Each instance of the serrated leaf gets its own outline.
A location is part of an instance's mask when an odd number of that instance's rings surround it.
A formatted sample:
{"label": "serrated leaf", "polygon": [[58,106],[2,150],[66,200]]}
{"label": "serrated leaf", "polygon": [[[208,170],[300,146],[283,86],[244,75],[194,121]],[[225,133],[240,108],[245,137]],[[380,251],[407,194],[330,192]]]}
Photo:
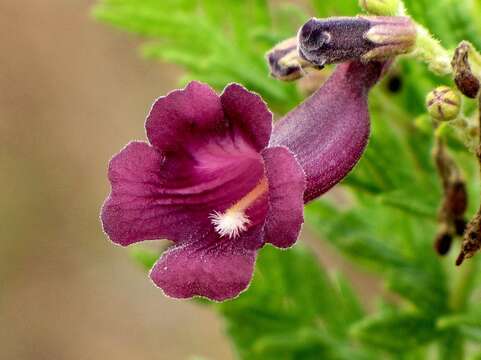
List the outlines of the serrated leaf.
{"label": "serrated leaf", "polygon": [[413,188],[408,186],[402,189],[381,194],[380,194],[378,198],[381,203],[404,211],[414,216],[420,216],[426,218],[426,221],[432,221],[436,218],[437,208],[436,199],[426,197],[422,198],[411,196],[417,192],[413,192]]}
{"label": "serrated leaf", "polygon": [[474,331],[478,331],[481,335],[481,309],[474,309],[466,313],[457,314],[451,315],[447,315],[438,319],[437,323],[437,327],[441,330],[455,328],[453,329],[459,328],[470,329]]}
{"label": "serrated leaf", "polygon": [[[260,253],[254,278],[248,291],[240,295],[238,299],[220,304],[218,308],[227,321],[228,330],[242,358],[251,359],[277,359],[282,348],[282,359],[314,358],[324,353],[327,359],[346,359],[346,356],[338,357],[344,352],[350,354],[355,353],[362,357],[363,352],[350,345],[345,343],[347,329],[353,318],[350,307],[346,307],[352,300],[344,300],[343,295],[323,271],[313,255],[299,246],[291,250],[283,251],[270,247],[264,248]],[[342,347],[346,348],[339,352]]]}
{"label": "serrated leaf", "polygon": [[352,212],[340,212],[325,202],[320,201],[316,201],[307,206],[305,210],[306,221],[323,236],[323,238],[347,255],[364,263],[376,266],[386,266],[393,267],[404,266],[406,262],[402,254],[394,248],[389,246],[386,242],[375,239],[358,215]]}
{"label": "serrated leaf", "polygon": [[415,266],[396,269],[391,272],[388,278],[387,285],[390,290],[398,294],[412,302],[419,310],[428,315],[435,316],[443,313],[448,310],[448,300],[449,296],[443,272],[428,268],[424,268],[420,264],[417,268]]}
{"label": "serrated leaf", "polygon": [[[93,10],[94,16],[103,21],[108,22],[126,30],[143,35],[157,44],[147,46],[143,52],[147,56],[174,63],[183,67],[194,77],[199,80],[208,81],[215,75],[214,85],[219,91],[230,82],[241,83],[248,88],[261,94],[276,111],[285,112],[300,100],[298,93],[293,84],[282,84],[268,76],[268,68],[263,55],[272,45],[262,41],[255,41],[257,34],[262,33],[281,39],[294,34],[306,17],[298,20],[294,26],[292,20],[297,16],[290,15],[289,23],[276,19],[280,6],[269,7],[265,0],[229,1],[229,4],[209,0],[182,2],[150,0],[137,1],[129,0],[101,0]],[[229,5],[229,12],[224,10]]]}
{"label": "serrated leaf", "polygon": [[435,329],[435,321],[431,318],[415,313],[389,313],[387,314],[379,314],[365,319],[354,325],[351,332],[354,337],[367,345],[384,349],[391,352],[405,352],[426,344],[441,336]]}
{"label": "serrated leaf", "polygon": [[365,316],[365,312],[359,298],[352,287],[348,279],[340,273],[336,273],[336,279],[340,294],[340,298],[343,302],[343,307],[345,310],[344,318],[346,319],[348,323],[353,323],[359,320],[364,316]]}

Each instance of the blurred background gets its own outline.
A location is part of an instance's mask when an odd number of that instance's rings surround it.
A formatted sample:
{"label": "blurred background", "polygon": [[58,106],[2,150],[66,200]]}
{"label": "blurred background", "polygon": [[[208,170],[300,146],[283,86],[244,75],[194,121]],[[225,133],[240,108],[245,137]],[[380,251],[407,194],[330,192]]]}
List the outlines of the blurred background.
{"label": "blurred background", "polygon": [[[0,358],[21,360],[34,359],[187,359],[195,355],[213,359],[233,359],[233,354],[227,341],[223,336],[223,325],[214,312],[188,301],[177,301],[165,298],[151,283],[144,271],[130,259],[126,250],[112,245],[103,234],[98,217],[100,207],[109,190],[106,174],[108,159],[130,140],[144,138],[144,118],[153,100],[177,86],[180,70],[170,65],[142,60],[136,51],[138,40],[95,21],[88,15],[94,1],[77,0],[19,1],[0,0],[0,194]],[[335,263],[356,278],[355,287],[363,293],[367,306],[370,293],[378,290],[376,281],[355,269],[348,267],[336,256],[312,242],[307,228],[302,237],[315,248],[322,261],[328,266]]]}

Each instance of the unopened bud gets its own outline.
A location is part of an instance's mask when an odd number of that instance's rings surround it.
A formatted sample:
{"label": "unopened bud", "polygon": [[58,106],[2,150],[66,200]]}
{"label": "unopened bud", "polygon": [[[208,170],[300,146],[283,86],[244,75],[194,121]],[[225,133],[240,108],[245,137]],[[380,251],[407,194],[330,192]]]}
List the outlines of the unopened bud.
{"label": "unopened bud", "polygon": [[461,100],[459,95],[454,91],[450,88],[446,86],[440,86],[429,93],[426,98],[426,104],[429,114],[435,119],[441,121],[449,121],[455,119],[459,115],[460,109]]}
{"label": "unopened bud", "polygon": [[362,8],[368,12],[375,15],[388,16],[392,16],[397,14],[400,5],[398,0],[360,0],[359,3]]}
{"label": "unopened bud", "polygon": [[409,17],[389,17],[360,16],[356,17],[343,17],[323,19],[312,18],[302,26],[298,34],[299,48],[299,54],[303,59],[320,67],[329,64],[355,60],[366,62],[374,60],[384,60],[393,56],[408,53],[414,49],[417,33],[415,25]]}
{"label": "unopened bud", "polygon": [[297,38],[293,37],[285,40],[277,45],[272,49],[266,55],[270,69],[270,72],[272,76],[280,80],[287,81],[292,81],[301,78],[304,72],[302,68],[308,67],[313,65],[298,56],[298,51]]}

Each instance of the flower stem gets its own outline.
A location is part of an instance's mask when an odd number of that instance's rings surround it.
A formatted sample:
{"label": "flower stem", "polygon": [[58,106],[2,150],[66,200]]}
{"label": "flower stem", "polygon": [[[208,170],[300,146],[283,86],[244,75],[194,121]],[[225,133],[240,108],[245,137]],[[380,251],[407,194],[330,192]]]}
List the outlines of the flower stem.
{"label": "flower stem", "polygon": [[458,277],[458,280],[453,290],[452,294],[451,303],[451,307],[454,312],[458,312],[463,311],[466,306],[474,284],[475,280],[475,276],[477,272],[478,266],[478,262],[476,258],[475,258],[465,264],[461,270]]}
{"label": "flower stem", "polygon": [[417,31],[416,49],[413,54],[414,57],[428,64],[429,70],[440,76],[452,73],[451,62],[451,56],[447,50],[441,45],[439,41],[434,38],[427,29],[418,24],[416,25]]}
{"label": "flower stem", "polygon": [[[456,284],[452,290],[450,303],[453,314],[458,314],[463,312],[467,306],[475,281],[478,268],[478,259],[473,259],[462,268],[458,275]],[[440,359],[463,359],[465,354],[465,342],[458,331],[453,330],[449,332],[444,341],[440,342]]]}

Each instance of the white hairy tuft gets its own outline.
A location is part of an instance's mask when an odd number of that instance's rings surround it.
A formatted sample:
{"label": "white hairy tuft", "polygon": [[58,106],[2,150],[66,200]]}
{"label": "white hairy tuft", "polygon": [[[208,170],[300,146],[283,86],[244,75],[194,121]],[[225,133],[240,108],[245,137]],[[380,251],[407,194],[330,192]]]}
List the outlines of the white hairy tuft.
{"label": "white hairy tuft", "polygon": [[238,236],[241,232],[245,231],[250,223],[250,221],[243,211],[229,211],[222,213],[215,211],[210,216],[211,221],[213,224],[216,232],[222,237],[227,236],[230,238],[234,238]]}

